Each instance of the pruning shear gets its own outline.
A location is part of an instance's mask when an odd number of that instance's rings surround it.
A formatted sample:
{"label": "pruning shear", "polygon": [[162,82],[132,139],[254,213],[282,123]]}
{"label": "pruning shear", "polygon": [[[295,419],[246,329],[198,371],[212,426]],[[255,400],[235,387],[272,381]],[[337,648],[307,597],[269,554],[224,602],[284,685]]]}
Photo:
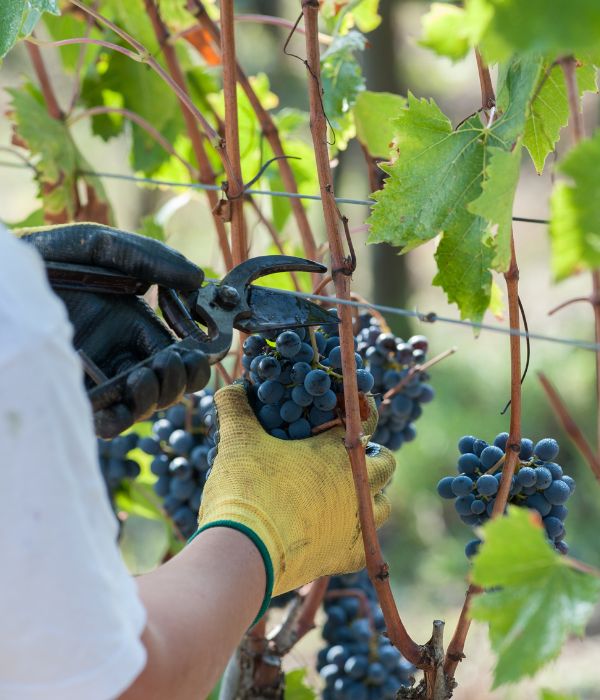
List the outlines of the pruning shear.
{"label": "pruning shear", "polygon": [[[271,273],[297,271],[323,273],[328,268],[311,260],[285,255],[257,256],[234,267],[221,281],[210,281],[198,289],[184,295],[174,289],[159,286],[158,302],[166,323],[181,340],[174,343],[172,348],[203,351],[210,364],[216,364],[230,351],[234,328],[245,333],[259,333],[299,326],[309,326],[340,322],[337,313],[325,310],[310,301],[250,283]],[[53,289],[94,292],[108,294],[144,295],[152,284],[106,268],[68,263],[47,262],[45,266]],[[83,357],[86,371],[98,385],[90,390],[89,397],[95,411],[108,407],[120,396],[128,376],[133,371],[150,363],[150,358],[111,378],[107,378],[88,358]]]}

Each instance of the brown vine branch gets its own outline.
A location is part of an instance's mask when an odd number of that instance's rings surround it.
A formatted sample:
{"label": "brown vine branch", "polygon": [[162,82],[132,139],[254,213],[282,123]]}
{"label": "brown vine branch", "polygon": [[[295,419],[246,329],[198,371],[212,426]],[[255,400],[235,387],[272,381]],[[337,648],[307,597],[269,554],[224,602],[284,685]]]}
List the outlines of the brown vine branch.
{"label": "brown vine branch", "polygon": [[[262,130],[274,154],[278,159],[277,163],[285,189],[291,193],[298,193],[296,179],[290,164],[285,157],[283,146],[276,126],[270,114],[262,105],[248,78],[240,65],[236,62],[236,70],[237,80],[248,99],[259,121]],[[298,227],[306,256],[314,260],[318,260],[318,253],[313,233],[305,210],[301,201],[296,198],[290,198],[290,205]],[[200,25],[211,37],[216,45],[220,46],[221,38],[219,29],[209,16],[200,0],[188,0],[188,7],[198,19]]]}
{"label": "brown vine branch", "polygon": [[[170,75],[184,93],[189,97],[185,83],[185,78],[174,48],[168,41],[169,32],[160,15],[158,8],[153,0],[146,0],[146,7],[159,45],[163,47],[163,53]],[[216,177],[204,146],[203,138],[193,114],[186,106],[184,101],[180,99],[182,113],[195,157],[198,164],[200,182],[204,184],[215,184]],[[207,197],[210,207],[224,264],[228,272],[234,265],[224,220],[217,211],[219,200],[218,194],[213,191],[207,191]]]}
{"label": "brown vine branch", "polygon": [[27,41],[26,46],[30,59],[39,82],[49,115],[56,120],[61,120],[64,116],[56,98],[54,90],[47,72],[45,64],[38,46],[31,41]]}
{"label": "brown vine branch", "polygon": [[85,118],[103,114],[115,114],[120,115],[134,122],[150,135],[164,150],[179,161],[187,170],[193,180],[197,179],[198,171],[185,159],[178,153],[167,139],[149,122],[140,115],[128,109],[108,106],[97,106],[82,111],[67,119],[67,123],[71,125]]}
{"label": "brown vine branch", "polygon": [[[389,638],[408,660],[422,668],[428,664],[426,649],[414,642],[406,630],[396,607],[389,583],[388,567],[382,556],[374,522],[373,507],[368,481],[364,448],[361,443],[362,429],[357,385],[351,308],[344,304],[338,306],[338,314],[341,320],[340,339],[346,421],[346,435],[345,442],[352,468],[359,509],[359,514],[368,570],[376,591],[386,621]],[[333,182],[330,166],[327,142],[327,124],[321,101],[320,62],[318,31],[319,0],[301,0],[304,22],[310,108],[310,124],[330,253],[332,273],[337,296],[344,300],[350,300],[350,279],[347,273],[347,264],[340,229],[340,218],[334,197]]]}
{"label": "brown vine branch", "polygon": [[600,461],[566,406],[558,392],[546,376],[542,372],[538,372],[538,377],[556,417],[571,440],[583,457],[599,482],[600,482]]}
{"label": "brown vine branch", "polygon": [[231,173],[228,172],[228,180],[226,190],[230,206],[231,236],[233,263],[237,265],[247,259],[248,253],[247,235],[243,212],[244,196],[244,187],[241,168],[239,140],[237,94],[235,38],[235,32],[233,12],[233,2],[229,0],[220,0],[220,6],[222,31],[221,36],[221,48],[225,113],[225,147],[231,166]]}
{"label": "brown vine branch", "polygon": [[303,600],[300,614],[297,620],[296,629],[296,636],[295,643],[299,640],[315,627],[315,617],[325,597],[330,577],[326,576],[311,583],[309,590]]}
{"label": "brown vine branch", "polygon": [[469,609],[471,601],[474,595],[481,593],[482,589],[472,583],[467,590],[464,604],[461,610],[458,622],[451,640],[448,645],[444,662],[444,672],[448,678],[454,678],[455,672],[458,665],[465,657],[464,652],[464,648],[471,621],[469,617]]}

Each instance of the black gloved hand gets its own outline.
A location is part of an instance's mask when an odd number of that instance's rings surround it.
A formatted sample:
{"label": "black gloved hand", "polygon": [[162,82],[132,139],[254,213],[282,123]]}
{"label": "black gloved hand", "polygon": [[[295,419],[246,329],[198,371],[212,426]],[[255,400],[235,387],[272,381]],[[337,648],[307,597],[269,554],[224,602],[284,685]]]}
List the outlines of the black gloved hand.
{"label": "black gloved hand", "polygon": [[[76,350],[83,350],[108,378],[127,370],[149,357],[154,356],[149,366],[137,369],[129,375],[122,397],[113,405],[98,412],[94,415],[97,434],[105,438],[114,437],[135,422],[181,399],[184,393],[198,391],[207,384],[211,369],[203,352],[195,350],[178,351],[165,349],[177,340],[142,298],[135,296],[59,290],[58,294],[64,302],[74,329],[74,343]],[[146,282],[184,291],[196,289],[203,283],[203,271],[176,251],[155,240],[96,224],[72,224],[45,228],[23,235],[22,239],[34,245],[46,261],[73,263],[108,268]],[[87,388],[94,386],[90,379],[86,378]]]}

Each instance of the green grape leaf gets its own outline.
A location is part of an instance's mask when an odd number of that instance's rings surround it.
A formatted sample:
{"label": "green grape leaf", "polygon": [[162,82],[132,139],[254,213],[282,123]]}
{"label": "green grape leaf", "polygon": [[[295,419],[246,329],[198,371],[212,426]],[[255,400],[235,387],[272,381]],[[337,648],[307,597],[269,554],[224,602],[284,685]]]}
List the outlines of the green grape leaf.
{"label": "green grape leaf", "polygon": [[146,518],[135,514],[129,514],[122,526],[119,544],[122,556],[129,571],[132,575],[138,575],[146,573],[157,567],[163,560],[169,548],[169,537],[167,524],[163,520]]}
{"label": "green grape leaf", "polygon": [[153,215],[149,215],[142,218],[139,226],[137,230],[140,234],[159,241],[164,242],[166,241],[165,232],[163,226],[157,222]]}
{"label": "green grape leaf", "polygon": [[570,694],[566,694],[547,689],[542,689],[540,696],[540,700],[580,700],[580,697]]}
{"label": "green grape leaf", "polygon": [[394,129],[392,121],[406,105],[406,99],[402,96],[386,92],[363,91],[358,94],[354,110],[354,119],[356,127],[357,139],[370,155],[383,157],[389,154],[394,134]]}
{"label": "green grape leaf", "polygon": [[355,27],[363,33],[371,32],[381,24],[381,17],[378,13],[379,0],[345,0],[341,2],[337,0],[324,0],[321,7],[321,15],[325,21],[327,30],[336,35],[345,35]]}
{"label": "green grape leaf", "polygon": [[351,12],[353,17],[354,23],[359,30],[364,33],[370,32],[377,28],[381,23],[382,19],[378,12],[379,4],[379,0],[360,0],[353,4]]}
{"label": "green grape leaf", "polygon": [[[66,221],[73,220],[85,215],[87,220],[96,220],[100,221],[110,219],[110,210],[104,189],[99,179],[89,174],[91,167],[77,147],[66,123],[50,117],[45,106],[35,95],[35,89],[8,89],[12,97],[11,117],[20,144],[28,148],[32,156],[37,156],[36,166],[37,179],[47,221]],[[82,184],[87,189],[87,203],[79,209],[78,184]]]}
{"label": "green grape leaf", "polygon": [[[376,202],[369,220],[371,226],[369,242],[389,242],[406,252],[443,233],[437,258],[439,271],[436,281],[459,306],[463,318],[480,319],[490,301],[491,280],[489,266],[503,272],[508,264],[507,217],[495,201],[500,198],[510,214],[518,173],[519,146],[512,158],[499,156],[499,151],[512,152],[516,141],[523,133],[529,100],[539,72],[539,62],[514,60],[502,77],[501,114],[485,127],[478,116],[471,117],[454,129],[449,120],[433,101],[420,100],[409,94],[407,106],[393,122],[398,156],[393,162],[380,166],[388,175],[383,190],[373,193]],[[472,259],[488,266],[474,275],[475,267],[470,267],[470,275],[463,276],[459,264],[449,265],[450,261],[468,258],[467,245],[473,246]],[[491,236],[491,228],[499,224],[499,236]],[[460,247],[455,257],[451,251],[454,245]],[[452,280],[453,275],[459,275],[460,279]],[[468,207],[477,200],[473,210]]]}
{"label": "green grape leaf", "polygon": [[0,59],[2,59],[19,39],[28,36],[44,13],[60,14],[57,0],[1,0],[0,5]]}
{"label": "green grape leaf", "polygon": [[429,12],[422,17],[423,35],[419,42],[423,46],[429,48],[439,55],[447,57],[454,61],[458,61],[466,56],[471,47],[471,43],[468,31],[465,12],[463,8],[443,3],[433,2]]}
{"label": "green grape leaf", "polygon": [[[569,108],[565,80],[561,67],[557,65],[552,66],[546,64],[541,74],[526,124],[523,143],[530,155],[539,174],[543,172],[545,160],[549,153],[553,151],[559,139],[561,129],[569,122]],[[576,72],[580,97],[586,91],[597,92],[595,68],[590,63],[579,65]]]}
{"label": "green grape leaf", "polygon": [[482,184],[482,192],[479,197],[466,206],[470,212],[483,217],[493,224],[498,225],[495,240],[496,253],[492,262],[494,268],[500,270],[507,270],[510,262],[511,254],[510,246],[512,223],[512,207],[520,173],[521,155],[521,143],[519,140],[511,152],[491,146],[488,150],[489,158],[485,164],[484,177]]}
{"label": "green grape leaf", "polygon": [[43,226],[45,222],[44,217],[44,212],[43,208],[39,208],[30,213],[27,217],[19,221],[6,224],[10,229],[19,229]]}
{"label": "green grape leaf", "polygon": [[560,164],[557,170],[572,179],[572,185],[562,181],[555,185],[551,198],[551,210],[550,233],[552,249],[552,266],[555,277],[560,280],[583,268],[592,269],[600,267],[600,211],[597,204],[600,199],[600,129],[592,138],[582,141],[570,151]]}
{"label": "green grape leaf", "polygon": [[306,669],[302,668],[285,673],[285,700],[315,700],[317,696],[316,692],[306,684]]}
{"label": "green grape leaf", "polygon": [[358,94],[365,88],[365,82],[360,65],[357,60],[356,53],[364,50],[366,43],[365,37],[358,31],[353,30],[344,35],[337,36],[327,50],[321,57],[321,78],[323,93],[323,107],[331,126],[336,133],[336,139],[344,140],[344,135],[351,127],[351,111],[356,101]]}
{"label": "green grape leaf", "polygon": [[487,226],[484,219],[464,213],[455,218],[450,226],[446,229],[435,253],[438,271],[433,281],[434,285],[442,287],[451,303],[456,303],[460,309],[462,318],[480,319],[490,305],[492,280],[490,268],[495,253],[488,241]]}
{"label": "green grape leaf", "polygon": [[598,40],[600,33],[600,4],[595,0],[574,0],[568,3],[537,0],[466,0],[465,6],[467,30],[473,44],[479,44],[488,63],[505,60],[515,53],[521,55],[545,55],[553,59],[560,55],[580,55],[585,52],[597,50]]}
{"label": "green grape leaf", "polygon": [[470,612],[473,619],[489,623],[490,641],[498,659],[494,671],[494,687],[533,675],[545,664],[556,657],[569,634],[583,632],[587,620],[600,596],[600,580],[570,568],[568,560],[549,547],[544,530],[536,516],[529,509],[509,507],[508,516],[491,521],[482,528],[484,541],[474,559],[472,578],[474,583],[488,590],[473,600]]}

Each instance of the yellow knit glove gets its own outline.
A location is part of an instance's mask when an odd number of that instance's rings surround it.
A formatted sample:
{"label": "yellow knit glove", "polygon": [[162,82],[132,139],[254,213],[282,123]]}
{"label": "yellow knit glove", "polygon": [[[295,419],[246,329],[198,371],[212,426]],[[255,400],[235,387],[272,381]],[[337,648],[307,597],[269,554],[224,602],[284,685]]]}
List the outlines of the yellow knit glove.
{"label": "yellow knit glove", "polygon": [[[269,603],[271,595],[279,595],[324,575],[354,571],[364,567],[365,561],[355,492],[349,458],[344,445],[343,428],[334,428],[307,439],[286,441],[271,436],[264,431],[248,402],[245,388],[238,384],[221,389],[215,396],[219,436],[215,461],[204,489],[199,516],[199,532],[212,527],[225,526],[239,530],[250,537],[262,555],[267,573],[266,593],[261,614]],[[383,447],[376,446],[368,450],[367,463],[369,485],[373,499],[377,528],[389,517],[390,501],[381,492],[391,478],[396,465],[393,454]],[[377,421],[377,412],[372,401],[370,415],[363,427],[367,435],[373,434]]]}

